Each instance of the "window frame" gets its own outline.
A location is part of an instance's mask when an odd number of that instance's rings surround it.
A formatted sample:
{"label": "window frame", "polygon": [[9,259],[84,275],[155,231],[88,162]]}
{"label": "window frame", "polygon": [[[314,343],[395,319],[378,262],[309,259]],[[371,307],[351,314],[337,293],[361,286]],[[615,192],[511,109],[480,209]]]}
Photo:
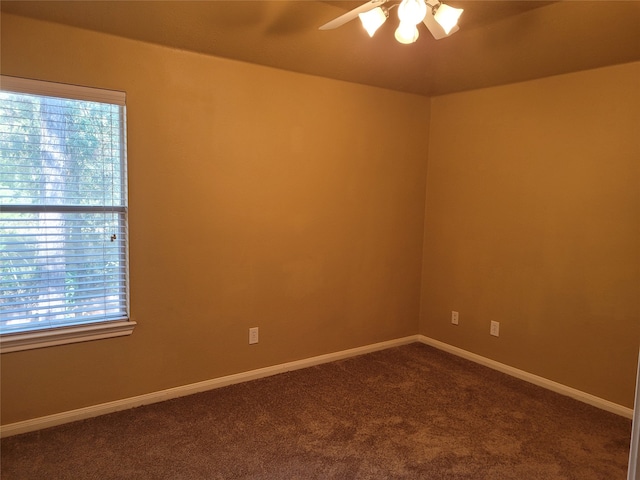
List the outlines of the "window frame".
{"label": "window frame", "polygon": [[[131,319],[130,300],[128,202],[124,203],[123,219],[126,238],[124,242],[126,318],[111,320],[91,321],[87,323],[0,334],[0,354],[45,347],[131,335],[137,323]],[[0,75],[0,90],[9,92],[62,98],[66,99],[114,104],[122,107],[121,117],[123,136],[121,148],[122,161],[124,166],[122,181],[125,187],[125,196],[129,195],[126,187],[128,182],[126,152],[126,96],[124,92],[8,76]]]}

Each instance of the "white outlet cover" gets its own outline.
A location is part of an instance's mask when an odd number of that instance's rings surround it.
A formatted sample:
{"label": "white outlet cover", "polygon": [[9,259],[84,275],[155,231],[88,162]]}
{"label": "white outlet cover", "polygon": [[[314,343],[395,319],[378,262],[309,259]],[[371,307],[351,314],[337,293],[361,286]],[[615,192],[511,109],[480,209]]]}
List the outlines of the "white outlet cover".
{"label": "white outlet cover", "polygon": [[259,340],[259,331],[258,327],[251,327],[253,328],[249,328],[249,344],[257,344]]}
{"label": "white outlet cover", "polygon": [[499,335],[499,326],[500,326],[499,322],[495,321],[491,321],[490,332],[491,335],[494,336],[498,337]]}
{"label": "white outlet cover", "polygon": [[458,325],[459,323],[459,313],[456,311],[452,311],[451,314],[451,323],[454,325]]}

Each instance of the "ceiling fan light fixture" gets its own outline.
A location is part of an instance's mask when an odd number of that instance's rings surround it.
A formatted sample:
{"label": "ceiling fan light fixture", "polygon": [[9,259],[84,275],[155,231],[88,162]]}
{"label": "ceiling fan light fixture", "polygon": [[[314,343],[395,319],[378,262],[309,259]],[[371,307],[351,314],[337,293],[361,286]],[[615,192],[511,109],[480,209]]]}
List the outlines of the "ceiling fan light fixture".
{"label": "ceiling fan light fixture", "polygon": [[401,21],[398,27],[395,32],[395,37],[397,41],[403,44],[410,44],[416,42],[419,36],[419,32],[416,25],[408,23]]}
{"label": "ceiling fan light fixture", "polygon": [[427,12],[427,6],[424,0],[402,0],[398,7],[398,15],[401,23],[411,24],[416,25],[423,21]]}
{"label": "ceiling fan light fixture", "polygon": [[447,36],[451,30],[457,25],[458,20],[460,16],[464,10],[451,7],[447,5],[443,4],[439,4],[435,12],[434,17],[437,22],[442,26]]}
{"label": "ceiling fan light fixture", "polygon": [[363,26],[371,38],[373,37],[378,28],[385,22],[388,17],[388,10],[377,7],[372,10],[358,14]]}
{"label": "ceiling fan light fixture", "polygon": [[331,30],[339,27],[359,17],[369,36],[373,37],[375,33],[384,23],[388,17],[390,9],[398,6],[398,16],[400,20],[400,24],[395,32],[395,36],[398,41],[405,44],[413,43],[418,39],[419,33],[417,25],[423,22],[435,40],[444,38],[460,30],[456,22],[464,10],[455,8],[442,4],[440,0],[369,0],[361,5],[347,12],[319,27],[320,30]]}

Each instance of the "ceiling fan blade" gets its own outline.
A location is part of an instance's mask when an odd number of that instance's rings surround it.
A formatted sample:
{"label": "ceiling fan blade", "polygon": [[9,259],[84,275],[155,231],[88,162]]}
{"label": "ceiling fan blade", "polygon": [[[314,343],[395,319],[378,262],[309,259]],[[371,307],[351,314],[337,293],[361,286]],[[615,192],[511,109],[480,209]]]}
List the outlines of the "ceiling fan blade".
{"label": "ceiling fan blade", "polygon": [[319,27],[320,30],[325,30],[334,29],[341,26],[350,21],[356,18],[360,13],[364,13],[382,5],[388,0],[370,0],[370,1],[342,15]]}
{"label": "ceiling fan blade", "polygon": [[451,35],[459,30],[459,26],[457,25],[453,27],[449,34],[446,34],[443,28],[435,19],[434,15],[430,12],[428,12],[423,21],[423,22],[428,29],[436,40],[447,37]]}

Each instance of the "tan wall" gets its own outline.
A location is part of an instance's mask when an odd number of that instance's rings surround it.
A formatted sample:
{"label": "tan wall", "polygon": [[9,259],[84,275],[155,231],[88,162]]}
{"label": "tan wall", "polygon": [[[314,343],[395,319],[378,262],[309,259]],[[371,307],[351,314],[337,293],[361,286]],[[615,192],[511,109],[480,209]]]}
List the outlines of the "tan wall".
{"label": "tan wall", "polygon": [[[640,62],[506,86],[432,98],[427,194],[423,282],[420,333],[632,408],[640,326]],[[500,338],[489,336],[490,320],[500,321]],[[460,326],[450,325],[450,311],[460,311]]]}
{"label": "tan wall", "polygon": [[[429,99],[178,51],[2,14],[2,74],[125,90],[128,94],[132,316],[139,324],[131,337],[7,354],[0,357],[2,424],[14,422],[416,333],[421,295],[420,333],[631,407],[639,336],[640,238],[639,63]],[[260,326],[260,345],[247,346],[247,328]],[[497,339],[488,335],[489,320],[501,321],[501,336]],[[427,149],[429,157],[426,221],[424,215]],[[452,309],[460,311],[460,326],[449,325]],[[422,247],[425,253],[421,292]]]}
{"label": "tan wall", "polygon": [[[180,51],[2,14],[2,74],[123,90],[127,92],[130,205],[131,311],[138,324],[133,336],[2,355],[2,424],[6,424],[307,357],[416,334],[419,314],[429,100],[421,97],[303,75]],[[248,327],[260,326],[260,344],[248,346]]]}

